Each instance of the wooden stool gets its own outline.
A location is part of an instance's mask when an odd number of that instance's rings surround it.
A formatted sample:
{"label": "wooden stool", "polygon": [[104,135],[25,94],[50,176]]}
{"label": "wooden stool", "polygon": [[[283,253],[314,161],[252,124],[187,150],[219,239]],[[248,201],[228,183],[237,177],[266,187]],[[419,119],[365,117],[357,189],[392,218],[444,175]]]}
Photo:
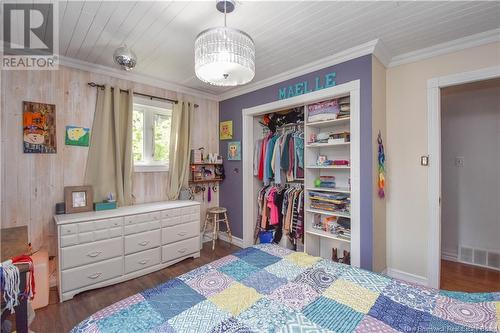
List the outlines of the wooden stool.
{"label": "wooden stool", "polygon": [[[212,230],[211,229],[212,235],[212,250],[216,249],[215,248],[215,242],[219,237],[220,222],[225,222],[226,227],[226,231],[224,231],[228,236],[230,244],[232,241],[232,236],[228,220],[227,213],[227,209],[222,207],[215,207],[207,209],[206,217],[202,233],[202,240],[209,224],[211,224]],[[223,219],[218,217],[223,213]]]}

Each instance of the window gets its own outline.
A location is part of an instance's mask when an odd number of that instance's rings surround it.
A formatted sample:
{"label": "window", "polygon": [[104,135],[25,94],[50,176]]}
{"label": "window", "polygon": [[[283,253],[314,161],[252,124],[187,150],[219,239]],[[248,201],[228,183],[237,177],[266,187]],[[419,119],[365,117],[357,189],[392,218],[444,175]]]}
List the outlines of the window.
{"label": "window", "polygon": [[143,172],[168,171],[169,144],[171,127],[171,104],[165,102],[134,97],[134,101],[132,133],[133,156],[135,171]]}

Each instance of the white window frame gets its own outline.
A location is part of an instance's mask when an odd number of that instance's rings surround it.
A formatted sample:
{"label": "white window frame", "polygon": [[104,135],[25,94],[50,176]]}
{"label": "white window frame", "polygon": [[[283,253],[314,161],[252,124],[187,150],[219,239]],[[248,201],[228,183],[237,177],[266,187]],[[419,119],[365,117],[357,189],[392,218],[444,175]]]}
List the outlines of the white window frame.
{"label": "white window frame", "polygon": [[134,161],[134,172],[168,172],[169,169],[168,160],[166,162],[160,161],[154,161],[154,119],[155,115],[164,115],[172,117],[172,104],[168,102],[140,97],[134,96],[133,105],[134,103],[134,111],[136,105],[146,107],[154,111],[144,113],[143,147],[143,161]]}

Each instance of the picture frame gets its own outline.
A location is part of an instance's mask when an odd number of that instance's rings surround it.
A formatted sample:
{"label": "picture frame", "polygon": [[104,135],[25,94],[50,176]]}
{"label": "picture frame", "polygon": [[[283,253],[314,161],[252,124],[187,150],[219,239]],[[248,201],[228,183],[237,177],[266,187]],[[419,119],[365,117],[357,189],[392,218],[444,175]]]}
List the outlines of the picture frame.
{"label": "picture frame", "polygon": [[84,127],[67,125],[65,131],[65,145],[75,146],[88,147],[90,140],[90,129]]}
{"label": "picture frame", "polygon": [[233,142],[228,142],[228,149],[227,154],[229,162],[230,161],[240,161],[241,159],[241,141],[231,141]]}
{"label": "picture frame", "polygon": [[229,140],[233,138],[233,121],[231,120],[227,121],[220,122],[220,140]]}
{"label": "picture frame", "polygon": [[65,213],[67,214],[83,212],[92,211],[93,209],[93,191],[92,186],[84,185],[86,186],[70,186],[64,187],[65,209]]}
{"label": "picture frame", "polygon": [[23,101],[23,152],[26,153],[49,154],[53,154],[57,153],[56,122],[56,106],[53,104]]}

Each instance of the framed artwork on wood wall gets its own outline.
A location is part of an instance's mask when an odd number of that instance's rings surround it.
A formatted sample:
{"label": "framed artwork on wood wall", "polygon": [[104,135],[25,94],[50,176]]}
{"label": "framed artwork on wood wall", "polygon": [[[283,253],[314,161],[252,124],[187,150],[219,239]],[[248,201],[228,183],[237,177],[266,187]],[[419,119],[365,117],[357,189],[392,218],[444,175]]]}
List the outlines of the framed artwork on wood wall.
{"label": "framed artwork on wood wall", "polygon": [[73,213],[84,212],[93,210],[93,190],[91,186],[70,186],[64,188],[65,206],[65,213]]}
{"label": "framed artwork on wood wall", "polygon": [[23,101],[23,145],[24,153],[56,153],[56,124],[55,105],[51,104],[32,102]]}
{"label": "framed artwork on wood wall", "polygon": [[76,126],[66,126],[65,140],[65,144],[67,145],[87,147],[89,146],[90,136],[90,130],[91,129],[82,127]]}

